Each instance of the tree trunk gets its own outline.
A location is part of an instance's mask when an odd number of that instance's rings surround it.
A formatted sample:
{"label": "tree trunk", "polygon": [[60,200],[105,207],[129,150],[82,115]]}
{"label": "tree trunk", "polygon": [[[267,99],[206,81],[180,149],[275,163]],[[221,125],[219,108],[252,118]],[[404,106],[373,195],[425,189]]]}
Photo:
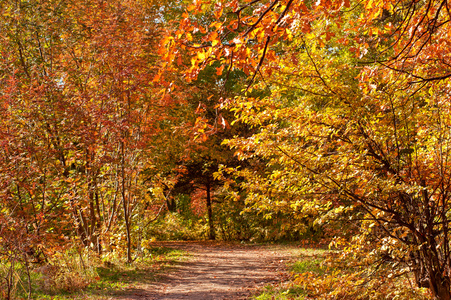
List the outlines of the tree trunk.
{"label": "tree trunk", "polygon": [[127,198],[126,194],[126,190],[125,167],[125,159],[124,142],[121,142],[121,157],[122,155],[121,162],[121,180],[122,192],[121,190],[122,196],[123,208],[125,227],[126,231],[127,245],[127,263],[131,263],[132,262],[131,251],[131,240],[130,225],[129,210]]}
{"label": "tree trunk", "polygon": [[436,299],[443,300],[451,300],[450,282],[448,277],[441,274],[436,274],[435,283],[435,291],[433,291],[433,293],[436,298]]}
{"label": "tree trunk", "polygon": [[95,199],[97,214],[97,223],[96,244],[96,248],[99,255],[103,254],[102,253],[102,249],[101,236],[101,229],[102,225],[101,224],[101,219],[103,223],[103,221],[101,215],[99,200],[99,196],[97,190],[94,195]]}
{"label": "tree trunk", "polygon": [[206,201],[208,214],[209,232],[209,239],[211,240],[215,240],[215,231],[214,227],[212,210],[211,191],[211,187],[209,181],[206,185],[206,194],[207,192]]}
{"label": "tree trunk", "polygon": [[434,296],[434,299],[441,300],[451,300],[451,290],[450,279],[446,272],[440,271],[444,269],[438,257],[434,257],[434,253],[424,248],[423,250],[410,253],[410,258],[412,270],[415,276],[416,283],[418,287],[424,287],[429,289]]}
{"label": "tree trunk", "polygon": [[168,211],[172,212],[176,212],[177,208],[176,202],[174,198],[166,197],[166,202],[168,210]]}

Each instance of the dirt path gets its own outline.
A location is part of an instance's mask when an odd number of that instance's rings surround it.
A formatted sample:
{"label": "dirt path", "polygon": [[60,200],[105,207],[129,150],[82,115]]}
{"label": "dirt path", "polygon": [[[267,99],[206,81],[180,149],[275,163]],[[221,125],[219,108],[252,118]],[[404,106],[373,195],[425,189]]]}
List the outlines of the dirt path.
{"label": "dirt path", "polygon": [[262,246],[204,242],[200,243],[182,242],[169,242],[157,244],[161,246],[182,249],[190,253],[192,257],[187,261],[182,263],[177,270],[164,275],[158,283],[152,284],[135,291],[133,295],[121,299],[148,299],[163,300],[170,299],[191,300],[248,299],[252,292],[269,284],[282,281],[285,274],[285,264],[290,257],[290,253],[286,248],[271,246]]}

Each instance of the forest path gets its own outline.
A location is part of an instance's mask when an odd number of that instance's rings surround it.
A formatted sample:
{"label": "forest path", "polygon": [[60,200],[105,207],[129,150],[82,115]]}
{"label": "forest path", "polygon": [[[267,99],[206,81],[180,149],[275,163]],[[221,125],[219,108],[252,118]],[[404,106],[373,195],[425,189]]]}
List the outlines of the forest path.
{"label": "forest path", "polygon": [[120,298],[129,300],[134,299],[164,300],[168,299],[193,300],[248,299],[252,292],[269,284],[276,284],[282,281],[286,275],[286,262],[292,257],[289,250],[296,247],[270,245],[266,246],[258,245],[248,245],[212,242],[164,242],[155,244],[159,246],[181,249],[188,252],[191,256],[188,260],[181,263],[175,270],[161,276],[159,282],[148,284],[137,289],[130,295]]}

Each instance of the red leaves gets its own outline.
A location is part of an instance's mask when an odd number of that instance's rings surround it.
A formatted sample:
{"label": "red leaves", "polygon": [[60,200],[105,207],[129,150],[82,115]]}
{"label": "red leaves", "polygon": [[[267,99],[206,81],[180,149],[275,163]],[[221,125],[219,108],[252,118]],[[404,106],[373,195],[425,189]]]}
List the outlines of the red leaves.
{"label": "red leaves", "polygon": [[[134,212],[145,188],[139,185],[143,169],[158,155],[150,155],[162,142],[157,139],[171,122],[169,116],[174,106],[186,98],[179,88],[168,82],[180,78],[170,63],[177,58],[180,67],[183,63],[180,52],[167,52],[175,41],[156,20],[161,20],[161,15],[152,15],[145,1],[117,1],[107,2],[94,0],[85,2],[77,1],[55,8],[53,2],[34,2],[29,6],[25,6],[14,16],[18,21],[5,29],[0,40],[0,51],[5,54],[0,61],[1,69],[15,75],[0,82],[0,134],[2,138],[0,156],[0,207],[15,212],[9,216],[19,231],[37,235],[47,249],[58,243],[63,247],[65,242],[56,232],[77,236],[89,248],[94,235],[98,237],[105,231],[118,231],[123,224],[123,216]],[[118,198],[126,205],[120,213]],[[14,42],[4,38],[14,36]],[[6,1],[5,8],[14,3]]]}

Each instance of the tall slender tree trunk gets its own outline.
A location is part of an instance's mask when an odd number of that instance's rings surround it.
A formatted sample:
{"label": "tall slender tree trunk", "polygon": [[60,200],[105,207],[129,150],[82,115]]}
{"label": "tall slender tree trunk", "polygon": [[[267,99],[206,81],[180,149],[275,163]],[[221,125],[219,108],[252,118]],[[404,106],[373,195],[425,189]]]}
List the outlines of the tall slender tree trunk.
{"label": "tall slender tree trunk", "polygon": [[127,262],[130,263],[132,262],[131,251],[131,239],[129,214],[128,203],[126,195],[125,178],[125,157],[124,142],[121,142],[121,177],[122,195],[123,209],[125,226],[126,230],[127,246]]}
{"label": "tall slender tree trunk", "polygon": [[211,193],[211,187],[210,182],[207,182],[206,187],[206,194],[207,192],[206,200],[208,216],[209,230],[209,239],[211,240],[215,240],[215,230],[213,220],[212,208]]}
{"label": "tall slender tree trunk", "polygon": [[96,248],[99,255],[103,254],[102,253],[102,245],[101,238],[102,232],[101,234],[102,226],[101,221],[102,223],[104,222],[101,214],[99,200],[99,195],[97,191],[96,191],[94,195],[94,197],[96,205],[95,207],[97,211],[97,226],[96,231],[97,229],[96,238]]}

